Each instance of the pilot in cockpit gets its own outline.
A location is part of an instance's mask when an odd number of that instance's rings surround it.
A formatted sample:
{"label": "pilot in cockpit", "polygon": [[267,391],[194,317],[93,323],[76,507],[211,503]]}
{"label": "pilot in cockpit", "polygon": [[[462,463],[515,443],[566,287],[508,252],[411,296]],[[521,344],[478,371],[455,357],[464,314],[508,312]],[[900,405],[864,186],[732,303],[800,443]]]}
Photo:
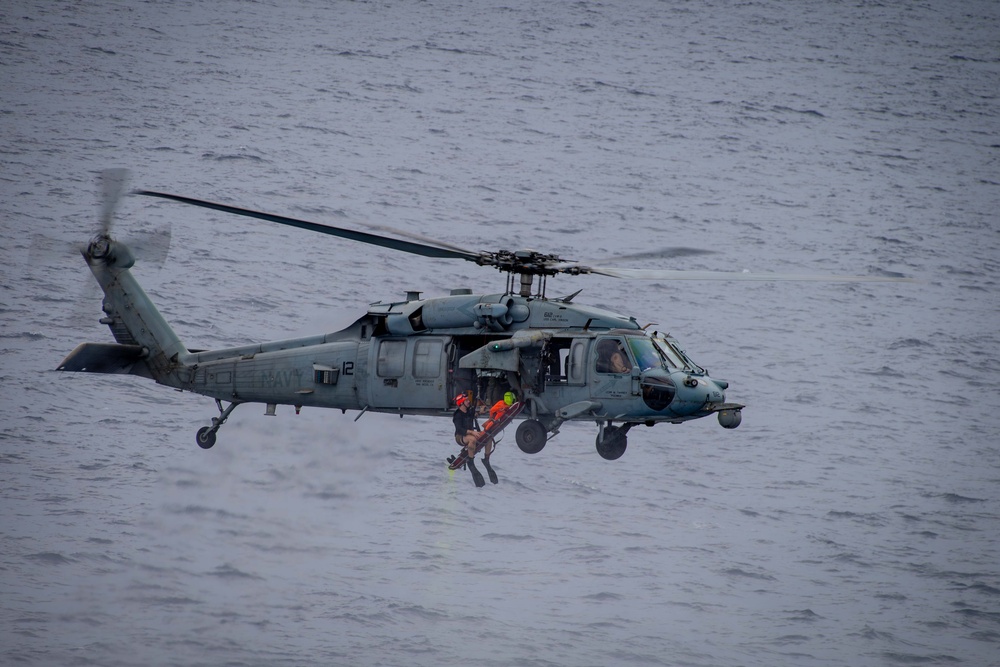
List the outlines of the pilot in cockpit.
{"label": "pilot in cockpit", "polygon": [[632,366],[624,349],[619,341],[610,339],[604,339],[598,345],[598,358],[596,368],[597,372],[603,373],[622,374],[630,372]]}

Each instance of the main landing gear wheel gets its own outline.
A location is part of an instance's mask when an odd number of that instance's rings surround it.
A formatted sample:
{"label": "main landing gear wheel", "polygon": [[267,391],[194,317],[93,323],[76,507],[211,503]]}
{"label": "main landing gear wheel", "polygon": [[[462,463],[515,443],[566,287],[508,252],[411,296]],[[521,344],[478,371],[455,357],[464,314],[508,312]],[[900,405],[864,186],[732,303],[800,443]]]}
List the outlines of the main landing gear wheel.
{"label": "main landing gear wheel", "polygon": [[209,449],[214,446],[216,439],[216,429],[209,427],[204,427],[199,429],[196,436],[196,443],[203,449]]}
{"label": "main landing gear wheel", "polygon": [[603,429],[603,434],[599,434],[596,441],[596,447],[598,452],[601,457],[607,460],[615,460],[621,457],[626,450],[627,444],[627,429],[613,426],[608,426]]}
{"label": "main landing gear wheel", "polygon": [[535,454],[541,451],[545,445],[547,440],[547,433],[546,429],[538,420],[532,419],[528,419],[520,424],[516,431],[515,438],[518,446],[524,453]]}

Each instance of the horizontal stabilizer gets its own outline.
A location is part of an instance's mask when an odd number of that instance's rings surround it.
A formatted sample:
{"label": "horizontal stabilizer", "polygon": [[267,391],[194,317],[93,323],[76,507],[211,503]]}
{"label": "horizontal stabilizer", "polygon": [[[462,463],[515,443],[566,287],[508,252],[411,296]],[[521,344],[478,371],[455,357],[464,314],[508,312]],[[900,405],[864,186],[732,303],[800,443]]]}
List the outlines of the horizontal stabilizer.
{"label": "horizontal stabilizer", "polygon": [[[144,358],[147,354],[141,346],[135,345],[96,343],[83,343],[76,347],[62,362],[56,370],[62,371],[85,372],[112,374],[125,374],[132,373],[134,364]],[[135,374],[143,374],[144,369]]]}

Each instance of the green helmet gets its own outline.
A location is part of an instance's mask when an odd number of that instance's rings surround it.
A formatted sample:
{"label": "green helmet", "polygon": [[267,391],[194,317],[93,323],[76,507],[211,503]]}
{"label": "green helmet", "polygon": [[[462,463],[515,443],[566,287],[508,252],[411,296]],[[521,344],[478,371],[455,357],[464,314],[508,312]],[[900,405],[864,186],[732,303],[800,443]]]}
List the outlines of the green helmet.
{"label": "green helmet", "polygon": [[503,398],[505,403],[508,405],[512,405],[516,399],[515,394],[509,391],[505,393]]}

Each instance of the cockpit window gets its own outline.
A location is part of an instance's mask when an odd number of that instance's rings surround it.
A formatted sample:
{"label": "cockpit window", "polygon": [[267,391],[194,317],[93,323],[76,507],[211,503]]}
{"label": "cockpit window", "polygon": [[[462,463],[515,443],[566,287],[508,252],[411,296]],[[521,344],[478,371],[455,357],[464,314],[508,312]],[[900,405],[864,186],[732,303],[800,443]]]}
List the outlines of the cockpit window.
{"label": "cockpit window", "polygon": [[693,362],[675,342],[662,337],[657,337],[652,339],[657,349],[663,354],[667,361],[668,367],[679,369],[703,373],[703,369]]}
{"label": "cockpit window", "polygon": [[674,340],[673,346],[684,360],[687,368],[695,372],[704,374],[706,373],[705,369],[701,367],[693,361],[679,345]]}
{"label": "cockpit window", "polygon": [[598,373],[621,374],[629,373],[632,369],[632,365],[625,351],[620,339],[614,339],[606,338],[599,341],[596,347],[597,351],[596,370]]}
{"label": "cockpit window", "polygon": [[651,339],[634,337],[628,337],[629,346],[638,365],[641,371],[645,371],[653,368],[660,369],[665,368],[663,357],[658,352]]}
{"label": "cockpit window", "polygon": [[685,363],[682,356],[663,338],[658,337],[653,339],[656,347],[663,355],[666,360],[668,368],[675,369],[685,369]]}

